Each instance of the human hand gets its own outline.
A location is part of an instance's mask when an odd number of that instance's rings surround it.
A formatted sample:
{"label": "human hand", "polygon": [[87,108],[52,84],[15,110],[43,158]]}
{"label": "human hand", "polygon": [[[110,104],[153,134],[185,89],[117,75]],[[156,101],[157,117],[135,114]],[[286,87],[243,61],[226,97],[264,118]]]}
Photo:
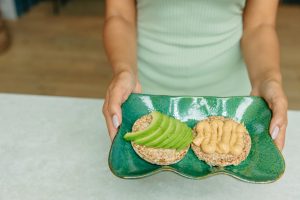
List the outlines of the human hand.
{"label": "human hand", "polygon": [[283,90],[282,85],[280,82],[271,80],[266,80],[256,88],[252,89],[251,95],[256,96],[260,96],[264,98],[272,111],[272,119],[271,121],[269,131],[270,129],[270,134],[275,143],[277,147],[281,150],[284,148],[285,140],[286,129],[288,121],[287,116],[288,103],[287,98]]}
{"label": "human hand", "polygon": [[125,71],[124,71],[113,76],[113,78],[107,90],[105,99],[102,110],[103,113],[105,118],[107,127],[111,141],[114,138],[117,132],[118,128],[122,122],[122,118],[121,105],[126,101],[128,97],[132,92],[136,93],[140,93],[141,91],[141,86],[135,75],[129,72]]}

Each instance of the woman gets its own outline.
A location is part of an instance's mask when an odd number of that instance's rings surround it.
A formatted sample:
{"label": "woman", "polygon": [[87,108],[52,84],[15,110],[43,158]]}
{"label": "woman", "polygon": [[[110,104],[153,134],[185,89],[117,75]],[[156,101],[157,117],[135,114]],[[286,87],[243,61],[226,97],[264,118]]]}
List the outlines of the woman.
{"label": "woman", "polygon": [[275,21],[278,1],[274,0],[174,0],[107,0],[104,30],[104,43],[108,58],[113,70],[113,78],[107,91],[103,111],[106,121],[110,137],[114,137],[122,120],[120,105],[127,99],[131,92],[141,92],[154,94],[185,95],[205,96],[210,95],[217,96],[252,95],[264,97],[273,113],[270,129],[270,134],[281,151],[284,145],[287,122],[287,100],[282,87],[282,79],[280,69],[278,38],[275,29]]}

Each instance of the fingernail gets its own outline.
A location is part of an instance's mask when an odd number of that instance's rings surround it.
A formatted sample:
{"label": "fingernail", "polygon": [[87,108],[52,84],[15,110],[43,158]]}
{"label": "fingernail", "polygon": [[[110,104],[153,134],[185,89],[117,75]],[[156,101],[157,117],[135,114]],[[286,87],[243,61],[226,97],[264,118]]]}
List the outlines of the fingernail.
{"label": "fingernail", "polygon": [[277,125],[273,130],[271,134],[272,139],[275,140],[277,137],[279,133],[279,128]]}
{"label": "fingernail", "polygon": [[119,127],[119,121],[117,115],[115,115],[117,114],[113,115],[112,120],[113,124],[116,129]]}

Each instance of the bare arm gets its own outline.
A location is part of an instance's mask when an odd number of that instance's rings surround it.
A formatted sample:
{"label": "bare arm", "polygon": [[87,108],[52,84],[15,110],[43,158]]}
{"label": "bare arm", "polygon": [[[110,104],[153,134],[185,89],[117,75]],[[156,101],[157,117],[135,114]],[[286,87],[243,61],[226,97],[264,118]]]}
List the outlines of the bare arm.
{"label": "bare arm", "polygon": [[125,101],[132,92],[141,92],[141,87],[138,81],[137,76],[136,51],[136,9],[135,0],[106,0],[106,9],[103,35],[104,45],[108,59],[113,70],[113,78],[107,90],[104,104],[102,109],[106,122],[110,137],[113,139],[122,120],[121,104]]}
{"label": "bare arm", "polygon": [[104,44],[107,56],[115,74],[125,71],[132,73],[136,76],[136,15],[135,0],[106,0],[106,8],[103,34]]}
{"label": "bare arm", "polygon": [[282,88],[282,78],[280,70],[280,61],[279,44],[275,28],[277,7],[278,5],[278,0],[248,0],[246,6],[244,13],[244,31],[241,43],[242,49],[247,66],[252,88],[252,95],[261,96],[265,98],[273,112],[273,115],[270,127],[270,133],[275,142],[280,149],[284,147],[285,132],[287,124],[287,102],[286,97]]}

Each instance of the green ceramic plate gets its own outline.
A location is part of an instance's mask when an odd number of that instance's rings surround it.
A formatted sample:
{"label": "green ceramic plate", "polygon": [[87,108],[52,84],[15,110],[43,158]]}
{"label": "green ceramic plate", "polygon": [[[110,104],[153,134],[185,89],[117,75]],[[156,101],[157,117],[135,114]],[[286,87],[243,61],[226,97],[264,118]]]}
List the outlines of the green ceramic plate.
{"label": "green ceramic plate", "polygon": [[[148,176],[166,170],[175,172],[185,177],[199,179],[220,173],[229,175],[248,182],[263,183],[272,182],[280,178],[284,171],[285,167],[285,163],[281,153],[274,144],[269,134],[269,127],[271,116],[271,112],[263,99],[258,97],[182,97],[138,94],[132,94],[122,106],[123,120],[122,124],[112,144],[109,156],[109,165],[112,172],[117,176],[123,178],[139,178]],[[212,167],[197,158],[191,149],[181,161],[175,164],[167,166],[160,166],[148,163],[139,157],[134,151],[130,143],[123,139],[124,134],[130,131],[133,124],[137,119],[154,110],[156,110],[176,118],[188,124],[191,128],[200,120],[216,115],[227,117],[236,120],[237,122],[244,123],[251,136],[252,144],[251,150],[246,160],[237,166],[217,167]]]}

